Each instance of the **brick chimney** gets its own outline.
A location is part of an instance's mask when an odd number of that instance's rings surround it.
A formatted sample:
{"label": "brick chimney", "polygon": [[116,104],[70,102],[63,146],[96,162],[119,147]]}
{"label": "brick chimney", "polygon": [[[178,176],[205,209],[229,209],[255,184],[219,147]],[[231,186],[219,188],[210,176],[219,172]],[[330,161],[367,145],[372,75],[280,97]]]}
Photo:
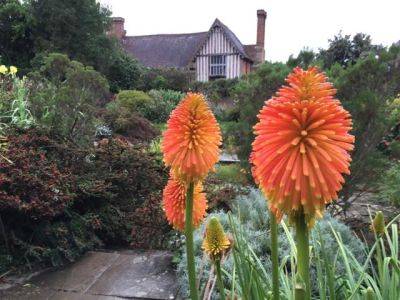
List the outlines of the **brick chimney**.
{"label": "brick chimney", "polygon": [[108,35],[113,36],[120,40],[124,38],[126,34],[126,32],[124,28],[124,22],[125,22],[124,18],[120,17],[114,17],[112,18],[111,19],[111,27],[108,33]]}
{"label": "brick chimney", "polygon": [[257,59],[256,63],[263,63],[265,60],[265,25],[267,14],[265,10],[261,9],[260,9],[258,10],[257,11],[257,30],[256,51],[256,55]]}
{"label": "brick chimney", "polygon": [[265,25],[266,17],[267,15],[265,10],[259,9],[261,10],[257,10],[257,45],[261,47],[264,47],[265,39]]}

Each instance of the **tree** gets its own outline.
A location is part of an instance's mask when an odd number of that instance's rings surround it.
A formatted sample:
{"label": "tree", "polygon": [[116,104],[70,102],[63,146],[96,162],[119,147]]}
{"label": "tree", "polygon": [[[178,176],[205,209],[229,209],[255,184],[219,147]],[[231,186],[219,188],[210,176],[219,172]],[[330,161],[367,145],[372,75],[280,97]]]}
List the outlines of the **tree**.
{"label": "tree", "polygon": [[116,39],[110,37],[106,34],[111,22],[110,18],[111,12],[102,6],[95,0],[73,0],[69,1],[59,0],[28,0],[22,3],[17,0],[0,0],[0,60],[7,65],[14,65],[24,69],[22,73],[29,73],[32,63],[40,66],[42,58],[53,52],[64,53],[70,58],[92,67],[106,76],[110,83],[111,89],[114,93],[121,89],[133,89],[138,86],[142,71],[138,63],[124,52]]}
{"label": "tree", "polygon": [[235,130],[235,136],[236,144],[239,148],[238,155],[245,167],[249,167],[248,160],[251,150],[252,141],[254,140],[253,127],[256,123],[258,113],[265,101],[269,99],[278,89],[283,83],[290,70],[285,64],[279,63],[272,63],[266,62],[260,66],[255,72],[250,73],[248,77],[238,83],[234,90],[234,96],[238,101],[238,107],[240,107],[240,115],[237,127]]}
{"label": "tree", "polygon": [[307,48],[303,48],[299,53],[297,57],[292,56],[291,54],[287,62],[287,66],[291,68],[294,68],[298,66],[302,67],[304,69],[308,68],[311,65],[315,63],[316,55],[313,50]]}
{"label": "tree", "polygon": [[371,54],[364,58],[360,58],[353,64],[345,67],[335,64],[326,72],[338,91],[337,97],[342,101],[344,107],[351,113],[353,120],[353,133],[356,137],[355,144],[355,150],[352,155],[351,175],[346,181],[341,197],[346,200],[357,192],[364,192],[373,189],[377,179],[382,173],[386,166],[387,160],[378,148],[380,142],[394,124],[394,120],[390,117],[392,112],[391,104],[400,90],[400,66],[398,62],[400,58],[400,47],[394,47],[382,50],[378,56]]}
{"label": "tree", "polygon": [[321,49],[318,56],[323,62],[323,68],[329,68],[336,63],[337,63],[344,67],[348,65],[353,64],[357,61],[357,59],[364,55],[365,56],[372,52],[376,53],[382,50],[382,46],[374,45],[372,44],[370,36],[366,34],[362,33],[357,33],[352,40],[350,35],[343,36],[340,31],[339,34],[335,35],[334,38],[329,40],[329,46],[327,50]]}
{"label": "tree", "polygon": [[45,52],[61,52],[67,54],[70,58],[81,61],[84,64],[96,66],[98,62],[99,55],[104,51],[109,52],[112,48],[112,44],[111,40],[107,39],[105,33],[108,27],[109,21],[110,11],[104,8],[94,0],[74,0],[70,1],[56,0],[29,0],[28,4],[28,8],[34,20],[33,32],[35,39],[35,47],[36,53]]}
{"label": "tree", "polygon": [[22,73],[26,73],[24,69],[29,68],[30,62],[34,55],[33,48],[33,40],[31,26],[31,18],[27,10],[26,6],[17,0],[0,0],[0,60],[2,64],[11,65],[15,65],[22,69]]}

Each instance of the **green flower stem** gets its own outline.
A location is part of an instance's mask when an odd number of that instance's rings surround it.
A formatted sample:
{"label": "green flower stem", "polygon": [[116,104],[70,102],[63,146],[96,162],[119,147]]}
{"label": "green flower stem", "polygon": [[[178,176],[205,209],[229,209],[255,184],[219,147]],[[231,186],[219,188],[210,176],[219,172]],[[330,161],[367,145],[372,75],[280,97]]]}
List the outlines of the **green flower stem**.
{"label": "green flower stem", "polygon": [[297,251],[297,270],[296,279],[295,300],[307,300],[311,299],[310,281],[309,262],[309,233],[304,213],[301,211],[295,218],[296,241]]}
{"label": "green flower stem", "polygon": [[274,214],[270,211],[270,218],[271,240],[271,247],[272,269],[272,273],[273,295],[273,299],[275,300],[279,300],[279,271],[278,250],[278,226],[276,218]]}
{"label": "green flower stem", "polygon": [[187,267],[188,271],[190,292],[190,296],[192,300],[198,300],[198,294],[196,284],[195,260],[194,256],[193,237],[192,215],[193,213],[193,201],[194,183],[191,181],[187,190],[186,199],[186,204],[185,227],[186,245],[187,261]]}
{"label": "green flower stem", "polygon": [[217,259],[215,262],[216,273],[217,277],[217,282],[221,300],[225,300],[225,294],[223,282],[222,280],[221,267],[220,259]]}

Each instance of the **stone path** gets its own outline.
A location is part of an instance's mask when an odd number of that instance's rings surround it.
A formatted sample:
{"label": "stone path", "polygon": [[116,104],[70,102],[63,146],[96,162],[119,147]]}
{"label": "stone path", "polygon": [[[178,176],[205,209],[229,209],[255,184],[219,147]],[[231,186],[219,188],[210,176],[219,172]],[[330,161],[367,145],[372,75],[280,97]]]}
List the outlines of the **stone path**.
{"label": "stone path", "polygon": [[0,292],[0,299],[25,299],[34,300],[39,299],[64,300],[71,300],[80,299],[84,300],[139,299],[176,299],[178,291],[175,274],[172,267],[172,254],[165,251],[150,251],[143,252],[128,250],[115,252],[89,252],[81,259],[63,269],[51,272],[47,272],[37,276],[22,285]]}

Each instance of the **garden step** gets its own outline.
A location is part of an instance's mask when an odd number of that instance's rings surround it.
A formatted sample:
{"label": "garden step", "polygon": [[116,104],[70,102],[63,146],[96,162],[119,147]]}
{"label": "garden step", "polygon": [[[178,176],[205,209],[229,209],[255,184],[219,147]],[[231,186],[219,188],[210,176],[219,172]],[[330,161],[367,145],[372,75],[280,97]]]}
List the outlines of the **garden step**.
{"label": "garden step", "polygon": [[80,260],[60,270],[45,273],[33,278],[30,282],[18,287],[8,290],[0,295],[0,299],[52,299],[56,300],[67,299],[78,299],[89,300],[96,299],[103,300],[127,298],[132,299],[175,299],[178,291],[175,274],[172,265],[172,253],[165,251],[139,251],[127,250],[112,252],[89,252]]}

